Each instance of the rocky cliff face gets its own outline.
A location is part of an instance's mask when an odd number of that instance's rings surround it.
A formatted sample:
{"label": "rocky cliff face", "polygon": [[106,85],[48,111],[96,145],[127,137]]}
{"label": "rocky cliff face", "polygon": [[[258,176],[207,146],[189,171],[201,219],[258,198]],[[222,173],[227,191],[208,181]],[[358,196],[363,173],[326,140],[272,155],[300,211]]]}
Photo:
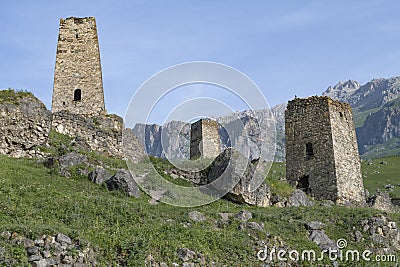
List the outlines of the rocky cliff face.
{"label": "rocky cliff face", "polygon": [[382,146],[380,150],[383,150],[400,148],[400,107],[386,107],[374,113],[368,115],[362,127],[357,128],[357,133],[359,146],[361,154],[371,154],[375,151],[370,151],[369,148],[381,144],[389,143],[385,146]]}
{"label": "rocky cliff face", "polygon": [[[262,129],[267,132],[269,128],[273,128],[273,124],[267,122],[271,115],[268,110],[261,110],[259,111],[245,111],[232,114],[218,118],[217,121],[219,124],[218,132],[220,137],[221,151],[230,146],[235,146],[240,151],[244,151],[249,150],[249,159],[252,160],[260,157],[261,148],[264,141],[269,138],[275,138],[270,131],[270,135],[266,135],[262,136]],[[168,158],[177,156],[189,159],[190,135],[190,124],[178,121],[171,121],[163,127],[155,124],[148,125],[140,123],[135,125],[133,131],[145,148],[148,155],[164,158]],[[244,136],[249,136],[246,141]],[[229,129],[230,134],[225,130]],[[257,113],[257,116],[253,113]]]}
{"label": "rocky cliff face", "polygon": [[[186,123],[178,121],[171,121],[163,127],[156,124],[146,124],[140,123],[136,124],[132,130],[137,137],[144,148],[147,154],[153,156],[162,158],[166,157],[165,153],[168,153],[168,155],[177,155],[180,153],[185,158],[189,158],[190,139],[190,125]],[[171,140],[165,138],[167,136],[175,136],[177,139]],[[163,130],[164,132],[162,136]]]}
{"label": "rocky cliff face", "polygon": [[384,79],[382,78],[378,79],[374,79],[366,84],[362,86],[352,94],[347,97],[344,101],[350,103],[353,108],[358,108],[360,111],[374,108],[378,108],[382,107],[391,101],[399,97],[400,95],[400,77],[392,77],[394,78]]}
{"label": "rocky cliff face", "polygon": [[30,157],[41,156],[42,154],[36,147],[45,144],[49,134],[51,123],[51,112],[47,110],[43,103],[31,94],[24,92],[16,92],[13,90],[6,90],[4,91],[0,91],[0,153],[16,157]]}
{"label": "rocky cliff face", "polygon": [[400,150],[400,141],[399,127],[400,115],[398,111],[400,104],[400,77],[393,77],[388,79],[374,79],[362,86],[353,81],[338,84],[333,87],[329,87],[323,94],[339,100],[350,103],[352,107],[357,128],[357,136],[360,154],[370,157],[399,154]]}

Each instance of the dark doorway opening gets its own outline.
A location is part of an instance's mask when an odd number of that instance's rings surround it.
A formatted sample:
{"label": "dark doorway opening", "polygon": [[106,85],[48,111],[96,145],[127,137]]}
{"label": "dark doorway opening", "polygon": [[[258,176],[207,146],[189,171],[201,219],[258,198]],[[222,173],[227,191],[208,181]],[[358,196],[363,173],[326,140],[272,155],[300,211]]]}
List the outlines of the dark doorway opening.
{"label": "dark doorway opening", "polygon": [[312,143],[308,142],[306,145],[306,159],[308,160],[310,159],[314,156],[314,152]]}
{"label": "dark doorway opening", "polygon": [[296,188],[301,190],[309,194],[311,193],[311,191],[309,183],[309,175],[305,175],[301,177],[297,180],[297,183]]}
{"label": "dark doorway opening", "polygon": [[74,101],[80,101],[81,99],[81,89],[75,89],[74,92]]}

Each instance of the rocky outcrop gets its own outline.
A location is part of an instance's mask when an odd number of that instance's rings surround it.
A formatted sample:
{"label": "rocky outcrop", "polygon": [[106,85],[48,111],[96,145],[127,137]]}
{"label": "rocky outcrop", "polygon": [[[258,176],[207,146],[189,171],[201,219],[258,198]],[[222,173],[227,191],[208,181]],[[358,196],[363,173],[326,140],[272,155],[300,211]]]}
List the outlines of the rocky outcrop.
{"label": "rocky outcrop", "polygon": [[[368,153],[368,145],[375,145],[384,143],[394,138],[400,138],[400,106],[394,108],[390,107],[384,108],[374,113],[369,114],[366,119],[362,127],[357,128],[358,143],[361,155],[362,154]],[[398,148],[395,143],[393,148]],[[387,149],[391,147],[386,147]]]}
{"label": "rocky outcrop", "polygon": [[[259,163],[257,160],[250,162],[238,152],[230,148],[223,151],[215,160],[210,168],[210,171],[208,175],[208,182],[211,183],[220,178],[222,179],[226,179],[230,182],[238,181],[233,187],[225,196],[229,200],[240,203],[244,203],[263,207],[270,206],[271,193],[269,187],[264,181],[257,188],[252,184],[253,176]],[[227,184],[217,184],[218,186],[217,190],[224,190],[231,185]]]}
{"label": "rocky outcrop", "polygon": [[92,117],[87,117],[70,113],[66,111],[61,111],[59,112],[53,113],[52,127],[59,133],[75,137],[77,136],[83,138],[93,151],[109,153],[112,156],[123,157],[122,146],[122,141],[123,119],[115,115],[100,115]]}
{"label": "rocky outcrop", "polygon": [[15,157],[40,157],[44,155],[36,148],[39,146],[45,145],[47,141],[51,124],[51,112],[47,110],[43,103],[32,95],[32,94],[24,92],[16,92],[13,90],[8,90],[4,91],[0,91],[0,154],[9,155]]}

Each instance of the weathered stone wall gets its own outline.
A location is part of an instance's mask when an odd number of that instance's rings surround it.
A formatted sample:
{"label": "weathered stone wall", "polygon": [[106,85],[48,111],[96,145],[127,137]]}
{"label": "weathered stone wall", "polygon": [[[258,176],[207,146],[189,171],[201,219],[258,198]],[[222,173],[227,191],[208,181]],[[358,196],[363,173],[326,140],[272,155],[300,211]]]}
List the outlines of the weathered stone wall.
{"label": "weathered stone wall", "polygon": [[101,152],[105,152],[115,156],[122,157],[122,137],[123,123],[122,118],[115,115],[102,115],[91,117],[85,117],[77,114],[73,114],[66,111],[61,111],[59,112],[53,113],[53,117],[52,126],[57,132],[74,137],[79,137],[83,138],[93,151]]}
{"label": "weathered stone wall", "polygon": [[[52,103],[52,113],[66,110],[72,113],[84,115],[97,115],[105,112],[104,95],[103,90],[101,66],[96,24],[95,18],[91,17],[85,18],[77,18],[72,17],[60,20],[60,24],[54,78],[54,83]],[[74,95],[80,90],[80,100],[78,95]]]}
{"label": "weathered stone wall", "polygon": [[285,115],[286,149],[286,165],[288,182],[309,193],[317,199],[327,199],[340,202],[346,201],[359,202],[364,202],[360,165],[351,110],[349,105],[332,100],[327,97],[311,97],[306,99],[296,99],[289,101]]}
{"label": "weathered stone wall", "polygon": [[218,124],[216,121],[208,119],[201,119],[191,125],[190,150],[190,158],[193,159],[201,157],[204,158],[213,158],[219,155],[220,151],[220,140],[218,132]]}
{"label": "weathered stone wall", "polygon": [[53,114],[52,126],[54,130],[62,134],[68,135],[72,137],[78,137],[84,140],[92,151],[109,154],[111,156],[120,158],[125,157],[129,158],[133,162],[139,162],[143,159],[144,151],[138,140],[131,129],[124,128],[123,119],[115,114],[103,115],[99,115],[91,117],[83,116],[77,114],[73,114],[66,111],[61,111]]}
{"label": "weathered stone wall", "polygon": [[13,101],[0,102],[0,154],[9,155],[15,157],[38,157],[42,156],[42,153],[36,149],[36,146],[44,145],[47,141],[51,124],[51,112],[47,110],[43,103],[32,95]]}
{"label": "weathered stone wall", "polygon": [[338,195],[338,199],[350,200],[358,202],[365,202],[365,199],[360,160],[352,112],[350,105],[346,103],[336,101],[328,100],[330,119],[332,127],[332,137],[335,162],[335,168],[337,180]]}

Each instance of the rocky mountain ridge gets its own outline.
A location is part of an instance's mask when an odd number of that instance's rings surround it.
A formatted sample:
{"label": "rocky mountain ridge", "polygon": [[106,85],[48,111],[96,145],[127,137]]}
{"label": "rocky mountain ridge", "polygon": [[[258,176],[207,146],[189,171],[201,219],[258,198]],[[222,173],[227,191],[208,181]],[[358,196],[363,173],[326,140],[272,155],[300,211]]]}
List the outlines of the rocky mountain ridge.
{"label": "rocky mountain ridge", "polygon": [[[328,87],[322,94],[336,100],[347,102],[352,106],[357,132],[360,154],[369,157],[392,155],[400,153],[400,135],[398,129],[399,115],[396,110],[397,104],[390,105],[391,102],[399,99],[400,95],[400,77],[393,77],[386,79],[382,78],[374,79],[363,85],[354,80],[340,81],[336,85]],[[134,128],[134,133],[137,135],[145,132],[146,150],[148,154],[158,157],[165,157],[161,141],[161,134],[163,130],[168,131],[168,133],[175,134],[179,132],[179,138],[184,141],[170,148],[174,151],[184,150],[180,152],[188,157],[189,151],[184,149],[184,144],[188,144],[190,128],[189,125],[182,122],[171,122],[162,127],[155,124],[151,125],[139,124]],[[282,103],[270,108],[276,120],[275,122],[276,130],[276,148],[275,161],[283,161],[285,157],[284,113],[286,108],[286,103]],[[227,146],[229,141],[225,135],[220,131],[222,148]],[[248,116],[245,111],[240,113],[242,117],[242,121],[246,124],[248,120],[243,119]],[[391,148],[388,153],[380,153],[387,150],[387,148]],[[222,117],[218,121],[225,121]],[[378,129],[375,125],[379,125]]]}

